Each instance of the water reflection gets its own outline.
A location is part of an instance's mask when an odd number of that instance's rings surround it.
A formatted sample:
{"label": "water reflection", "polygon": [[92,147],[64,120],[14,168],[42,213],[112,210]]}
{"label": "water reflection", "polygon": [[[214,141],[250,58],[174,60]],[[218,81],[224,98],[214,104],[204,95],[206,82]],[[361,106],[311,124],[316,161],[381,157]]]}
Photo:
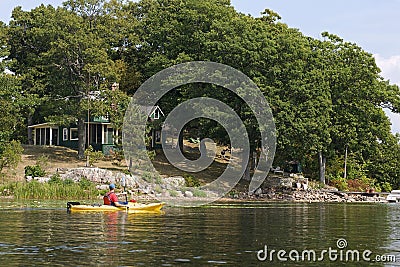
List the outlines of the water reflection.
{"label": "water reflection", "polygon": [[[43,264],[68,266],[103,265],[115,266],[138,265],[153,266],[185,264],[197,266],[256,266],[260,265],[255,253],[266,245],[274,249],[312,249],[319,250],[337,246],[336,242],[340,237],[347,240],[349,249],[370,250],[376,254],[395,253],[399,254],[400,216],[400,207],[381,204],[366,205],[324,204],[273,204],[259,203],[214,205],[204,208],[167,208],[165,214],[156,215],[136,214],[127,214],[123,212],[99,213],[66,213],[65,208],[61,206],[55,210],[48,207],[28,208],[21,204],[22,208],[10,209],[5,203],[0,203],[0,258],[4,266],[35,266]],[[338,266],[338,262],[324,262],[324,265]],[[364,261],[358,266],[366,266]],[[289,261],[286,265],[294,266]],[[302,263],[305,267],[311,264]],[[300,262],[295,266],[303,266]],[[320,262],[313,265],[320,266]]]}

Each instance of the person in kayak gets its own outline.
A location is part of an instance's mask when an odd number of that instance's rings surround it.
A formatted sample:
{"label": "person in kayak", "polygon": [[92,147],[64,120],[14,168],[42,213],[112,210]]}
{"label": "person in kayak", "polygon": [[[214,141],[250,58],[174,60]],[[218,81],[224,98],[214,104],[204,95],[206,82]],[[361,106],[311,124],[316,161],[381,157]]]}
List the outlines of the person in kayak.
{"label": "person in kayak", "polygon": [[110,205],[119,207],[124,206],[125,206],[129,203],[119,201],[116,193],[115,192],[115,184],[111,183],[109,186],[110,191],[103,197],[104,205]]}

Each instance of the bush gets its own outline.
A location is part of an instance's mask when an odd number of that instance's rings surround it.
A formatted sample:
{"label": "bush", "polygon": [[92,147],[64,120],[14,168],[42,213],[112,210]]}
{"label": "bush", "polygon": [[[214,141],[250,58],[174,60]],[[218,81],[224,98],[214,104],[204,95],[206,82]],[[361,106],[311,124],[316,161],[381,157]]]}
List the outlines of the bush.
{"label": "bush", "polygon": [[47,174],[46,173],[42,168],[40,165],[27,165],[29,166],[25,166],[24,171],[25,169],[25,176],[39,177],[43,177]]}
{"label": "bush", "polygon": [[151,183],[153,182],[153,178],[151,173],[149,172],[144,172],[142,175],[142,179],[146,181],[147,182]]}
{"label": "bush", "polygon": [[350,191],[361,192],[367,192],[370,187],[369,185],[364,182],[360,179],[352,179],[347,181],[348,186],[348,190]]}
{"label": "bush", "polygon": [[61,184],[62,182],[60,175],[57,173],[53,175],[48,182],[50,184]]}
{"label": "bush", "polygon": [[386,182],[382,183],[380,185],[382,191],[385,192],[391,192],[392,190],[392,185],[390,183]]}
{"label": "bush", "polygon": [[178,192],[175,190],[170,190],[168,191],[171,197],[178,197]]}
{"label": "bush", "polygon": [[321,189],[325,188],[325,184],[321,183],[323,182],[317,181],[309,181],[309,188],[318,190]]}
{"label": "bush", "polygon": [[36,165],[37,165],[44,169],[48,167],[49,163],[49,156],[47,155],[42,155],[38,157],[36,161]]}
{"label": "bush", "polygon": [[193,196],[196,197],[207,197],[207,193],[206,192],[195,188],[194,190],[193,188]]}
{"label": "bush", "polygon": [[336,187],[338,190],[343,191],[348,191],[348,187],[347,180],[341,177],[336,177],[331,179],[330,185]]}
{"label": "bush", "polygon": [[197,180],[199,179],[194,178],[193,176],[188,174],[184,174],[183,177],[185,180],[185,186],[188,187],[197,187],[201,186],[201,183]]}
{"label": "bush", "polygon": [[9,167],[13,168],[16,167],[21,160],[21,155],[23,151],[23,149],[19,141],[12,140],[11,142],[6,142],[4,145],[1,141],[0,144],[0,173],[1,173],[4,167]]}
{"label": "bush", "polygon": [[87,156],[89,159],[89,165],[91,166],[99,160],[104,158],[104,154],[100,151],[94,151],[93,147],[91,145],[85,150],[84,154],[86,158]]}

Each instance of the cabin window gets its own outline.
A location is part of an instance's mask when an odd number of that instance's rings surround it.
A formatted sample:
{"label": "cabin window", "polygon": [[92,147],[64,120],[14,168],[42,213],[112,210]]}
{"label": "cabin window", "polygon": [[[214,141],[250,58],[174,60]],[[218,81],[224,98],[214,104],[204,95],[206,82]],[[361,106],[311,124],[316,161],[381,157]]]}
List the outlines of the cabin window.
{"label": "cabin window", "polygon": [[67,128],[63,128],[63,141],[67,141],[68,139],[68,129]]}
{"label": "cabin window", "polygon": [[71,141],[78,140],[78,129],[76,128],[71,128],[70,131],[70,139]]}

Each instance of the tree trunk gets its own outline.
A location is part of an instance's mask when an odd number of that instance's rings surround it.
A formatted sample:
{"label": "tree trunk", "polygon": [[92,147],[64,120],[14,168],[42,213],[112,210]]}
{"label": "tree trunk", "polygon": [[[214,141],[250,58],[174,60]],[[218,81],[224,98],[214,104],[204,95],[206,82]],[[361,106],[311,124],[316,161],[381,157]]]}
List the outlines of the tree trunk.
{"label": "tree trunk", "polygon": [[84,154],[86,142],[85,126],[84,119],[80,118],[78,120],[78,157],[79,159],[83,159],[85,157]]}
{"label": "tree trunk", "polygon": [[344,179],[347,179],[347,162],[348,152],[348,148],[346,145],[345,152],[344,169]]}
{"label": "tree trunk", "polygon": [[326,162],[326,158],[323,154],[320,150],[318,155],[319,157],[319,170],[320,182],[324,184],[326,184],[325,177]]}
{"label": "tree trunk", "polygon": [[[28,145],[32,145],[34,144],[33,135],[33,129],[28,127]],[[31,126],[33,123],[33,118],[32,114],[28,114],[27,120],[28,126]]]}
{"label": "tree trunk", "polygon": [[253,156],[253,152],[250,152],[249,155],[249,160],[247,166],[243,175],[243,179],[246,181],[250,181],[251,179],[250,173],[253,168],[254,170],[254,166],[253,162],[254,160]]}

